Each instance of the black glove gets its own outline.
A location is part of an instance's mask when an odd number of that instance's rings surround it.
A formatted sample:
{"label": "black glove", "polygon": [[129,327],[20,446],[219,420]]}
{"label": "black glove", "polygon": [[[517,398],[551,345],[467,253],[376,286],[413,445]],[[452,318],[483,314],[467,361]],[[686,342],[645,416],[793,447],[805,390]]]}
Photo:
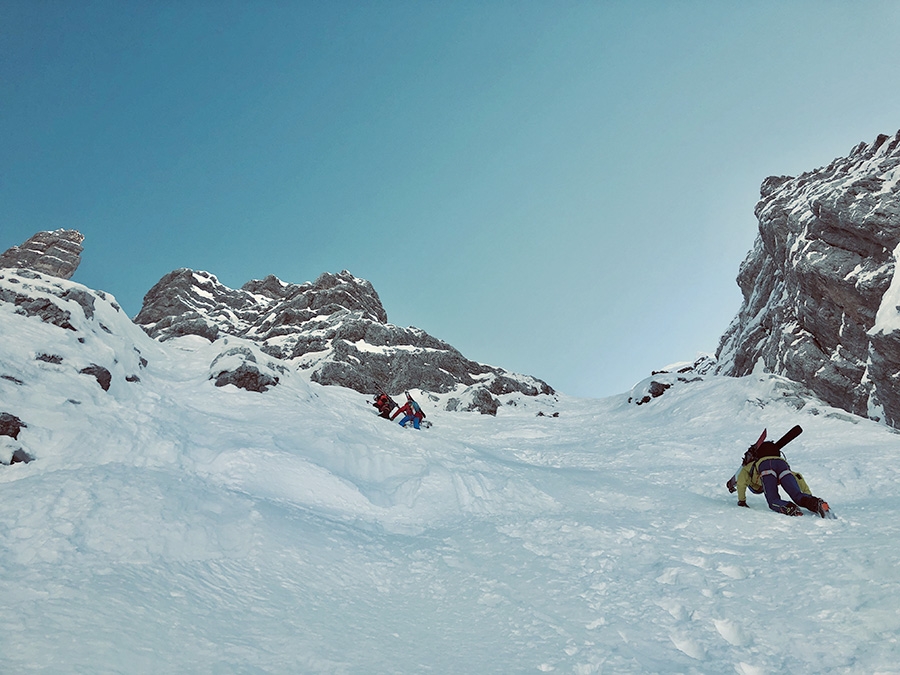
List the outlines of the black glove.
{"label": "black glove", "polygon": [[727,481],[726,486],[730,493],[732,493],[736,492],[736,480],[734,476]]}
{"label": "black glove", "polygon": [[738,506],[742,507],[746,507],[749,508],[746,502],[747,501],[742,500],[740,501],[738,501]]}

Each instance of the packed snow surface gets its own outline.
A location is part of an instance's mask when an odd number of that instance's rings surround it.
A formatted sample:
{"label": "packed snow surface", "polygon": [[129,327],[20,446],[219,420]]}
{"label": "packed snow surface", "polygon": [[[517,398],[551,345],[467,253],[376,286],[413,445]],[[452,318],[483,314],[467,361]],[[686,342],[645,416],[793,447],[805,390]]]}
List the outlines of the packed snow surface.
{"label": "packed snow surface", "polygon": [[[213,385],[208,368],[223,346],[194,337],[154,343],[107,302],[97,302],[95,315],[69,331],[0,306],[0,409],[26,422],[17,440],[36,460],[0,468],[0,662],[8,673],[741,673],[900,673],[900,591],[898,487],[900,437],[883,426],[816,405],[785,404],[769,376],[705,377],[637,407],[625,395],[602,400],[510,396],[496,417],[442,411],[442,403],[415,392],[434,427],[417,431],[378,418],[366,397],[346,389],[318,386],[293,372],[264,394]],[[763,427],[775,438],[798,422],[805,432],[784,450],[816,495],[827,499],[840,519],[790,518],[768,511],[762,496],[749,495],[750,509],[739,508],[724,486]],[[109,392],[78,370],[89,362],[114,364]],[[61,364],[35,358],[39,352],[61,356]],[[124,381],[134,369],[140,381]]]}

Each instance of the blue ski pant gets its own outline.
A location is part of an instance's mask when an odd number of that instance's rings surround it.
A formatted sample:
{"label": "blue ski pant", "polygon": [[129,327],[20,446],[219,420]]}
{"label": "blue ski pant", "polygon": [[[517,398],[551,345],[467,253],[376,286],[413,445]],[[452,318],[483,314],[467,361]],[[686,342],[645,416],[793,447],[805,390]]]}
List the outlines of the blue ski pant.
{"label": "blue ski pant", "polygon": [[411,420],[415,429],[420,429],[420,419],[419,417],[407,414],[402,418],[400,422],[399,421],[400,426],[405,426]]}
{"label": "blue ski pant", "polygon": [[758,469],[763,486],[765,497],[770,509],[782,513],[782,508],[789,503],[782,499],[778,488],[779,484],[784,488],[793,502],[806,508],[816,509],[816,499],[811,495],[802,492],[796,479],[786,461],[779,458],[770,458],[759,463]]}

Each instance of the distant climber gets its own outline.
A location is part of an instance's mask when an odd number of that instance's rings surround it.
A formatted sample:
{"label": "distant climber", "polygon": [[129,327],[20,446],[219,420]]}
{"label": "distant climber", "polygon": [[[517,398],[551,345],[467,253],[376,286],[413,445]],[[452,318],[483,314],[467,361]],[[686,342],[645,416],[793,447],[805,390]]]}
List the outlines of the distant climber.
{"label": "distant climber", "polygon": [[[817,514],[823,518],[833,518],[829,505],[823,499],[813,496],[801,474],[793,472],[780,449],[803,431],[798,425],[794,427],[777,442],[767,441],[765,429],[755,444],[750,447],[744,455],[741,468],[726,484],[729,492],[738,494],[738,505],[746,508],[746,488],[757,494],[764,493],[770,510],[790,516],[802,516],[801,506]],[[792,501],[783,500],[778,490],[779,484],[785,489]]]}
{"label": "distant climber", "polygon": [[404,428],[408,422],[412,421],[414,429],[419,429],[421,422],[425,417],[425,413],[421,409],[418,403],[406,392],[407,402],[391,415],[392,420],[404,412],[404,416],[399,423]]}
{"label": "distant climber", "polygon": [[389,420],[391,419],[391,412],[397,405],[389,395],[381,391],[376,397],[372,405],[379,411],[379,416]]}

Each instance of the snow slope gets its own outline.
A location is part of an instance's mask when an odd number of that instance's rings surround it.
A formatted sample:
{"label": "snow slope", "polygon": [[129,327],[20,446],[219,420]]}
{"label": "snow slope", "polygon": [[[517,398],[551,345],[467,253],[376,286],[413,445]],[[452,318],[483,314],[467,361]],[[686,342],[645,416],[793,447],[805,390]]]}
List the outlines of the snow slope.
{"label": "snow slope", "polygon": [[[417,432],[380,419],[362,394],[317,385],[292,372],[265,394],[212,385],[208,367],[225,346],[191,336],[157,344],[123,316],[110,296],[96,298],[94,317],[82,316],[72,301],[53,298],[71,311],[75,330],[66,330],[0,302],[0,406],[26,423],[17,439],[36,461],[0,467],[0,664],[10,673],[742,673],[900,673],[900,599],[897,434],[883,426],[814,403],[797,410],[770,376],[705,377],[637,407],[625,395],[599,400],[508,395],[497,417],[441,411],[443,402],[418,395],[434,427]],[[764,426],[776,437],[798,422],[806,431],[784,451],[818,496],[827,498],[840,519],[788,518],[768,511],[761,496],[750,496],[750,509],[740,509],[723,485]],[[79,370],[90,362],[106,366],[114,377],[108,392]],[[62,357],[58,364],[35,358],[41,353]],[[56,288],[84,288],[55,279]]]}

